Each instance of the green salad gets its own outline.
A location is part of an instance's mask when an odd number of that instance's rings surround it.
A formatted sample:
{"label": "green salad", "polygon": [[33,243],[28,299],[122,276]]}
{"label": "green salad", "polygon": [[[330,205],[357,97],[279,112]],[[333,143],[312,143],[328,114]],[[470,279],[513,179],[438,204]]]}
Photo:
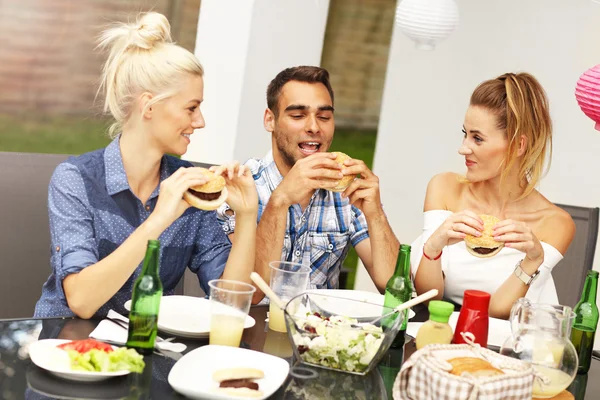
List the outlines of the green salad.
{"label": "green salad", "polygon": [[303,334],[293,329],[293,339],[301,358],[308,363],[351,372],[364,372],[367,368],[381,346],[384,336],[382,328],[366,323],[358,323],[356,319],[343,316],[322,317],[318,312],[312,312],[301,305],[295,314],[296,320],[303,330],[311,334]]}
{"label": "green salad", "polygon": [[109,353],[98,349],[92,349],[84,353],[73,350],[66,350],[71,360],[71,369],[78,371],[103,372],[113,372],[126,370],[137,373],[141,373],[145,366],[143,356],[137,353],[134,349],[119,348]]}

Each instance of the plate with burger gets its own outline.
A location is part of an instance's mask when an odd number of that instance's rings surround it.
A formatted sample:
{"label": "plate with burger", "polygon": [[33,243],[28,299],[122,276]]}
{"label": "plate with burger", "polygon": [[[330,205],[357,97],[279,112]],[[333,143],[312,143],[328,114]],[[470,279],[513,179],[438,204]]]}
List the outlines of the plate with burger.
{"label": "plate with burger", "polygon": [[168,381],[175,391],[181,394],[194,399],[242,399],[246,398],[261,399],[266,399],[278,390],[285,381],[289,372],[289,364],[284,359],[256,351],[235,347],[208,345],[196,349],[185,355],[174,365],[169,374]]}

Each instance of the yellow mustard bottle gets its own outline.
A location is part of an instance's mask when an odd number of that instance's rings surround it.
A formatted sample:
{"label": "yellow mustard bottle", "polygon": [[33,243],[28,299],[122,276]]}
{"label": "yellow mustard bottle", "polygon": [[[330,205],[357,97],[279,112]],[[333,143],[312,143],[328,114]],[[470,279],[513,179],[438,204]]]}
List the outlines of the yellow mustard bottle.
{"label": "yellow mustard bottle", "polygon": [[454,310],[454,305],[448,302],[436,300],[430,301],[428,306],[429,314],[429,320],[423,324],[417,332],[416,343],[417,351],[430,344],[450,344],[453,338],[453,331],[448,322],[450,316]]}

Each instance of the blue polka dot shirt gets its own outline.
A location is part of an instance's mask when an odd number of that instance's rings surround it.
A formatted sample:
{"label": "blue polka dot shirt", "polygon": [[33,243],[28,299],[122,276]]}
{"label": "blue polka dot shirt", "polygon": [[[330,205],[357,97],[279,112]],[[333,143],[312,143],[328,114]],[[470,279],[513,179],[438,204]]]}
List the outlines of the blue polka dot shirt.
{"label": "blue polka dot shirt", "polygon": [[[75,316],[68,306],[62,284],[66,276],[76,273],[108,256],[126,240],[151,214],[158,200],[159,186],[154,191],[144,205],[130,190],[123,164],[118,137],[105,148],[76,157],[72,157],[57,167],[50,181],[48,204],[51,239],[51,261],[52,272],[42,289],[42,294],[35,308],[35,317]],[[165,295],[173,294],[175,288],[187,268],[197,274],[202,289],[208,294],[208,281],[221,277],[231,248],[231,243],[220,226],[214,211],[204,211],[191,207],[159,236],[161,244],[160,273]],[[96,317],[105,317],[110,309],[125,314],[124,303],[131,298],[132,287],[141,270],[141,263],[132,275],[112,298],[97,311]],[[162,159],[160,177],[161,182],[181,167],[190,167],[191,163],[166,155]]]}

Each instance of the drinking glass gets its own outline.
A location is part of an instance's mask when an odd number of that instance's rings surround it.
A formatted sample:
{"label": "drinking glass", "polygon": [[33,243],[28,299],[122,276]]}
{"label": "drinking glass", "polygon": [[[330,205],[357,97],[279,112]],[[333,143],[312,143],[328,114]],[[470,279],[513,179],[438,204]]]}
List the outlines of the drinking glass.
{"label": "drinking glass", "polygon": [[210,293],[211,321],[210,329],[209,344],[238,347],[240,344],[246,317],[249,311],[253,295],[256,289],[252,285],[238,281],[217,279],[209,281]]}
{"label": "drinking glass", "polygon": [[[286,303],[292,298],[306,291],[311,270],[308,266],[301,265],[303,264],[284,261],[273,261],[269,263],[271,273],[270,284],[271,289],[275,292],[282,301]],[[269,328],[278,332],[287,332],[283,310],[278,307],[271,301],[269,311]]]}

